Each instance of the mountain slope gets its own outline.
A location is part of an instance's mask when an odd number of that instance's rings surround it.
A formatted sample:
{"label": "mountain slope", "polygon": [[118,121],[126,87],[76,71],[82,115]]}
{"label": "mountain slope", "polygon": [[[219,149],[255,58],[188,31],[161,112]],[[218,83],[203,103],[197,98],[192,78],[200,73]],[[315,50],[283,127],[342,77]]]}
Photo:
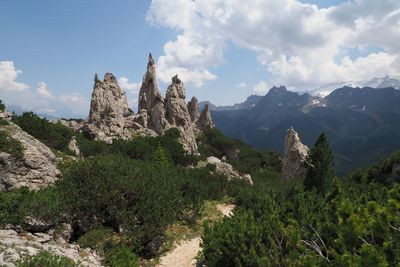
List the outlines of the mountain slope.
{"label": "mountain slope", "polygon": [[227,135],[244,141],[258,148],[269,149],[282,152],[285,132],[291,125],[299,132],[305,144],[311,146],[321,132],[325,132],[328,136],[336,157],[336,162],[338,166],[338,174],[342,175],[350,170],[372,162],[383,156],[393,152],[396,148],[400,148],[400,91],[390,88],[375,89],[370,87],[360,88],[343,87],[336,90],[324,98],[307,94],[300,94],[288,91],[285,87],[274,87],[263,97],[254,108],[245,110],[235,110],[213,111],[213,117],[218,128]]}

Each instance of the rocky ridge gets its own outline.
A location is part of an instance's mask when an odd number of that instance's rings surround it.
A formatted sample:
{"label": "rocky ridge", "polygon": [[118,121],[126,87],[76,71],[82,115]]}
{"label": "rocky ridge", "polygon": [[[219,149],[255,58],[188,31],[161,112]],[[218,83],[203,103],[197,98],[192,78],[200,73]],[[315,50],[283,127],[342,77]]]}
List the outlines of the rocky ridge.
{"label": "rocky ridge", "polygon": [[130,139],[134,134],[155,136],[161,135],[167,130],[171,128],[178,128],[181,136],[180,140],[185,150],[193,154],[197,153],[196,135],[210,128],[216,127],[207,106],[200,115],[197,98],[193,98],[189,103],[186,103],[185,87],[183,83],[176,74],[172,79],[172,81],[168,88],[164,98],[159,91],[156,74],[156,66],[152,55],[150,54],[145,75],[144,75],[138,98],[138,113],[134,114],[128,107],[128,101],[125,93],[120,87],[115,77],[110,73],[106,73],[102,81],[98,79],[96,74],[94,87],[92,95],[89,116],[87,120],[83,122],[75,120],[60,120],[61,123],[75,130],[84,132],[94,139],[106,141],[108,143],[112,143],[114,139]]}
{"label": "rocky ridge", "polygon": [[48,147],[24,131],[18,126],[11,122],[9,124],[0,126],[0,130],[6,132],[11,138],[20,142],[23,147],[23,153],[22,157],[17,157],[5,152],[0,152],[0,191],[10,190],[26,186],[33,190],[38,190],[54,183],[61,175],[61,174],[56,165],[56,156]]}
{"label": "rocky ridge", "polygon": [[291,180],[297,177],[304,177],[306,174],[306,168],[305,164],[306,160],[309,150],[307,146],[302,144],[297,132],[291,127],[287,132],[285,140],[284,151],[284,155],[282,169],[282,173],[283,179],[287,180]]}

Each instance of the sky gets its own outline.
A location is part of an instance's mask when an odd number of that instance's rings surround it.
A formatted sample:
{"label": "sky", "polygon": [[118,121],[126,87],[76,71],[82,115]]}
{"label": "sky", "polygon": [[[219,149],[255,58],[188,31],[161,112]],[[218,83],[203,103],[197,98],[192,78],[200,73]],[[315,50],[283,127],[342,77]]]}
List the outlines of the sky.
{"label": "sky", "polygon": [[95,72],[102,78],[105,72],[112,72],[117,78],[121,87],[127,92],[129,104],[135,111],[141,81],[146,69],[148,53],[152,53],[156,61],[160,91],[164,93],[173,75],[178,74],[185,84],[187,97],[196,96],[200,101],[209,100],[218,105],[228,105],[244,101],[251,94],[264,94],[274,85],[284,85],[295,91],[317,88],[327,84],[352,80],[362,80],[389,75],[396,76],[400,74],[400,0],[311,0],[307,1],[289,0],[122,0],[109,1],[101,0],[34,0],[1,0],[0,8],[0,98],[10,106],[19,106],[26,110],[66,117],[87,117]]}

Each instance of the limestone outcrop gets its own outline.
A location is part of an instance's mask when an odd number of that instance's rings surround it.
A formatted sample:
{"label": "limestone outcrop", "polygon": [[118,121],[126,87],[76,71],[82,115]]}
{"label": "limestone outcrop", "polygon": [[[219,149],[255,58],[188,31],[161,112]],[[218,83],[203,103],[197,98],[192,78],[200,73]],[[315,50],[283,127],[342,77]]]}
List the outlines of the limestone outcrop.
{"label": "limestone outcrop", "polygon": [[164,103],[164,99],[159,91],[156,76],[156,72],[155,63],[151,54],[149,54],[149,58],[146,72],[144,76],[139,94],[138,105],[138,113],[147,115],[142,116],[141,120],[144,121],[147,119],[143,126],[155,130],[158,134],[162,134],[166,126],[165,113]]}
{"label": "limestone outcrop", "polygon": [[66,257],[70,259],[80,266],[94,267],[98,267],[102,266],[102,258],[96,253],[88,248],[84,249],[75,244],[69,244],[64,241],[59,239],[55,239],[52,233],[34,233],[24,232],[18,233],[13,230],[0,230],[0,266],[7,266],[12,267],[16,266],[18,261],[28,256],[33,256],[37,254],[41,251],[47,251],[53,254]]}
{"label": "limestone outcrop", "polygon": [[199,163],[197,167],[204,167],[208,164],[211,164],[215,166],[215,172],[221,174],[225,175],[227,176],[229,180],[236,179],[244,180],[252,185],[253,183],[250,174],[241,174],[236,170],[234,169],[232,165],[226,162],[224,162],[219,159],[215,157],[211,156],[212,157],[208,157],[206,161],[200,162]]}
{"label": "limestone outcrop", "polygon": [[114,138],[130,139],[131,135],[130,131],[125,126],[125,122],[126,118],[133,115],[129,110],[128,105],[127,97],[124,91],[120,88],[116,79],[112,73],[106,73],[104,77],[103,81],[99,80],[96,74],[94,87],[92,95],[89,116],[87,122],[82,129],[95,139],[102,140],[111,143]]}
{"label": "limestone outcrop", "polygon": [[284,155],[282,169],[282,175],[285,180],[289,180],[293,179],[297,177],[304,177],[306,174],[306,168],[305,164],[306,160],[309,150],[306,145],[302,144],[297,132],[291,127],[287,132],[284,147]]}
{"label": "limestone outcrop", "polygon": [[179,80],[178,76],[174,76],[172,80],[172,84],[168,87],[166,95],[165,104],[165,111],[166,118],[170,127],[176,127],[180,130],[181,136],[181,142],[185,150],[195,153],[197,152],[197,146],[193,129],[190,116],[188,111],[187,106],[185,99],[185,90],[183,82]]}
{"label": "limestone outcrop", "polygon": [[200,131],[205,131],[209,129],[211,129],[215,127],[215,124],[212,119],[211,113],[210,113],[208,104],[206,104],[198,119],[196,123],[197,126]]}
{"label": "limestone outcrop", "polygon": [[199,107],[198,101],[196,97],[192,97],[192,99],[188,102],[187,107],[190,117],[192,122],[196,122],[198,120],[200,116]]}
{"label": "limestone outcrop", "polygon": [[23,154],[21,157],[17,157],[8,153],[0,151],[0,191],[5,191],[26,186],[33,190],[37,190],[48,186],[54,183],[61,175],[61,174],[56,165],[56,157],[50,149],[38,140],[33,137],[11,122],[7,125],[0,126],[0,130],[6,132],[11,138],[20,142],[23,147]]}
{"label": "limestone outcrop", "polygon": [[[106,141],[108,143],[112,143],[114,139],[129,139],[136,135],[147,135],[153,136],[162,135],[167,130],[175,127],[179,129],[181,135],[180,140],[185,150],[193,154],[197,154],[197,147],[195,136],[199,134],[206,129],[215,127],[207,106],[200,115],[197,98],[193,97],[189,103],[186,103],[185,96],[185,88],[183,82],[179,79],[177,75],[173,77],[171,85],[168,87],[165,98],[160,93],[156,77],[156,68],[154,60],[150,53],[147,66],[147,70],[143,78],[138,99],[138,113],[134,114],[128,107],[127,97],[124,91],[120,88],[114,75],[110,73],[106,73],[102,81],[98,79],[96,74],[94,87],[92,95],[89,116],[86,121],[60,119],[59,122],[77,131],[84,132],[94,139]],[[72,140],[70,144],[73,151],[77,152],[74,141]]]}

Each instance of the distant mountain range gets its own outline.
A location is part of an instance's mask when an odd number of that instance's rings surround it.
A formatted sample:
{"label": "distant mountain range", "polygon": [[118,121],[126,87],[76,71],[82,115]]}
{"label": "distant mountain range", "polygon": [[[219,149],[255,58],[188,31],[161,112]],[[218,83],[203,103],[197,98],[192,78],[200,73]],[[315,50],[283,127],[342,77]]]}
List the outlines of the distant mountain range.
{"label": "distant mountain range", "polygon": [[[229,107],[216,107],[211,106],[213,118],[218,128],[231,137],[245,141],[255,147],[263,149],[270,149],[282,152],[285,134],[287,129],[292,126],[298,131],[304,143],[311,147],[321,132],[326,132],[335,154],[338,174],[342,175],[350,170],[363,166],[391,153],[395,150],[400,148],[400,90],[396,90],[397,86],[376,89],[369,87],[357,88],[346,86],[336,89],[324,98],[317,94],[289,92],[285,87],[274,87],[264,96],[251,96],[245,102]],[[384,78],[380,82],[392,82],[388,79]]]}

